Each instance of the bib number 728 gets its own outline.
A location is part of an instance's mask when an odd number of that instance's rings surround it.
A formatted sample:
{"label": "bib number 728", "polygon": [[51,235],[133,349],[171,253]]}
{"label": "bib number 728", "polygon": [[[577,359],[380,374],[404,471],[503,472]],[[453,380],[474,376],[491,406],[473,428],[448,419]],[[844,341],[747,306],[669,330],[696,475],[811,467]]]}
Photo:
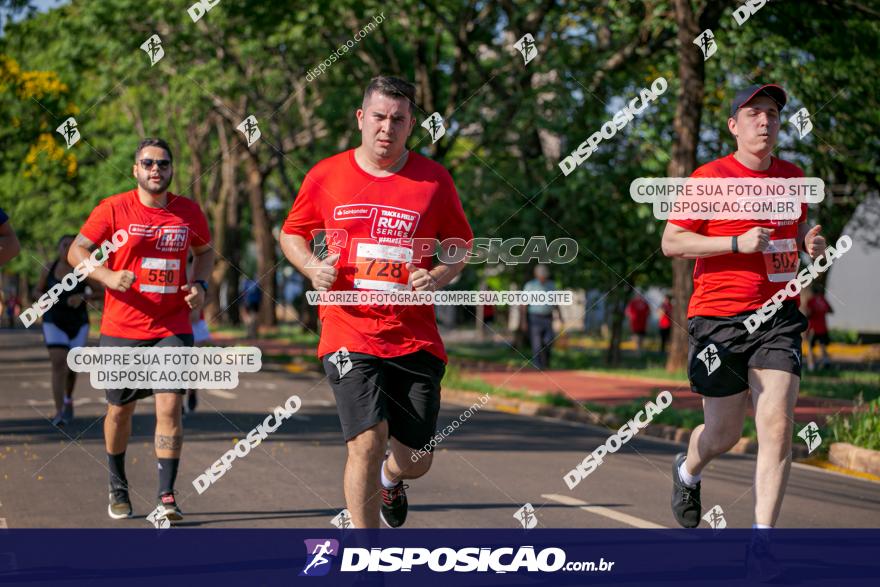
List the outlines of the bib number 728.
{"label": "bib number 728", "polygon": [[366,277],[376,276],[377,277],[390,277],[396,279],[401,278],[405,263],[397,263],[386,260],[374,259],[370,259],[365,271]]}
{"label": "bib number 728", "polygon": [[408,289],[409,273],[406,268],[407,263],[412,261],[412,249],[408,247],[371,243],[359,243],[357,247],[356,268],[354,279],[354,287],[358,289],[366,289],[386,291]]}

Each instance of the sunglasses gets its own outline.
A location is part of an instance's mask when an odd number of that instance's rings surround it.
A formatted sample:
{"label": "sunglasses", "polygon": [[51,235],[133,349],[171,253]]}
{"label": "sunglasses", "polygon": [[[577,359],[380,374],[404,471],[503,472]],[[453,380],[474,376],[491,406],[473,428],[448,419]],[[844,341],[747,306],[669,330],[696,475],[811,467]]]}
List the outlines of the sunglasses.
{"label": "sunglasses", "polygon": [[140,163],[143,168],[148,170],[152,168],[154,164],[158,165],[160,170],[164,170],[168,169],[171,164],[171,161],[166,159],[141,159]]}

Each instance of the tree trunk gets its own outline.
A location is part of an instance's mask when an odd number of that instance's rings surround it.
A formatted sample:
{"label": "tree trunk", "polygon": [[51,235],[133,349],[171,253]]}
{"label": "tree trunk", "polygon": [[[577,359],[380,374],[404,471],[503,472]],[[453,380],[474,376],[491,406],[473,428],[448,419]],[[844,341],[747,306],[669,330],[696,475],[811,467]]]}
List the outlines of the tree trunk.
{"label": "tree trunk", "polygon": [[610,327],[610,340],[606,355],[606,365],[612,367],[619,366],[621,356],[620,347],[622,340],[622,336],[625,305],[631,289],[627,288],[625,294],[619,294],[619,289],[614,291],[607,299],[607,304],[608,311],[606,315],[610,316],[611,320]]}
{"label": "tree trunk", "polygon": [[263,293],[259,314],[259,325],[264,326],[274,326],[277,322],[275,312],[275,308],[277,296],[276,289],[276,259],[275,240],[265,206],[264,177],[255,158],[252,154],[246,158],[247,188],[252,218],[253,235],[256,245],[257,275],[255,279]]}
{"label": "tree trunk", "polygon": [[[723,3],[709,3],[699,17],[692,12],[690,0],[674,0],[674,6],[678,33],[677,37],[680,87],[673,125],[675,138],[672,148],[672,157],[667,169],[668,177],[688,177],[696,167],[696,154],[704,95],[705,66],[702,54],[692,42],[703,30],[717,26]],[[673,284],[672,300],[673,304],[671,343],[666,366],[667,372],[686,368],[688,351],[687,308],[692,291],[692,272],[693,264],[690,260],[677,258],[672,260]]]}

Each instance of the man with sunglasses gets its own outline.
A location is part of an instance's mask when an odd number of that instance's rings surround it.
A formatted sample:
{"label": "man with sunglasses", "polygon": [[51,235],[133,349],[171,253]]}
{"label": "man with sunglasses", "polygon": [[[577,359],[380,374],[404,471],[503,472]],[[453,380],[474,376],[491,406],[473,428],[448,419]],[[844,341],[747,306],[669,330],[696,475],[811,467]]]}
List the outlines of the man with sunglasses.
{"label": "man with sunglasses", "polygon": [[[133,174],[138,183],[135,189],[106,198],[93,210],[70,249],[68,259],[73,267],[88,258],[92,251],[121,229],[128,232],[127,241],[94,270],[90,277],[102,283],[106,288],[100,345],[104,347],[177,347],[194,345],[189,312],[203,306],[214,259],[208,223],[199,205],[194,201],[166,191],[173,177],[172,155],[169,145],[161,139],[146,138],[136,148]],[[157,517],[173,522],[183,518],[174,498],[174,484],[178,469],[183,438],[181,420],[182,400],[185,390],[118,389],[106,391],[108,407],[104,429],[110,476],[109,517],[116,519],[131,518],[132,510],[124,464],[136,401],[155,394],[156,412],[155,449],[159,471],[159,504]],[[187,283],[187,255],[192,250],[192,280]]]}

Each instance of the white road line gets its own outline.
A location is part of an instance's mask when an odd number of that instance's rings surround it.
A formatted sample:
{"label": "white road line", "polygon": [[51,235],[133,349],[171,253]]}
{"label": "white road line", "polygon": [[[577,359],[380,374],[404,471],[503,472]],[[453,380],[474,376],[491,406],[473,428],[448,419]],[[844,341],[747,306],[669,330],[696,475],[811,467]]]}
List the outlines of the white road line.
{"label": "white road line", "polygon": [[222,390],[210,389],[205,392],[217,397],[225,399],[236,399],[238,396],[234,393],[228,391]]}
{"label": "white road line", "polygon": [[[83,398],[77,398],[73,400],[73,406],[79,406],[86,405],[92,403],[106,403],[106,398],[92,398],[87,397]],[[54,405],[54,400],[38,400],[28,399],[26,404],[36,407],[44,406],[53,407]]]}
{"label": "white road line", "polygon": [[558,494],[545,494],[540,497],[567,505],[577,507],[584,511],[612,519],[625,524],[638,528],[665,529],[665,527],[631,515],[616,511],[606,507],[593,505],[575,498]]}
{"label": "white road line", "polygon": [[0,529],[4,529],[8,528],[7,523],[5,518],[0,518]]}

